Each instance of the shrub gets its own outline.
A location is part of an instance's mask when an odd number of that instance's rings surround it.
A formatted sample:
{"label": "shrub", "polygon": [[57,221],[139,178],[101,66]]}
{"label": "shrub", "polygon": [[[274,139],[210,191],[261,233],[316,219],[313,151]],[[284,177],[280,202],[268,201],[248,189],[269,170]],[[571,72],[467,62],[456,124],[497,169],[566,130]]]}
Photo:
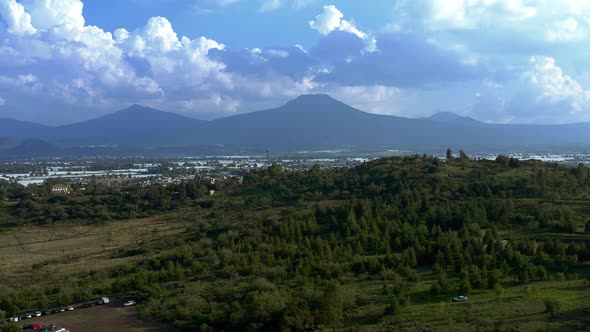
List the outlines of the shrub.
{"label": "shrub", "polygon": [[545,313],[548,313],[552,319],[553,318],[556,317],[559,312],[560,308],[560,302],[554,299],[549,298],[545,298],[543,301],[545,306]]}

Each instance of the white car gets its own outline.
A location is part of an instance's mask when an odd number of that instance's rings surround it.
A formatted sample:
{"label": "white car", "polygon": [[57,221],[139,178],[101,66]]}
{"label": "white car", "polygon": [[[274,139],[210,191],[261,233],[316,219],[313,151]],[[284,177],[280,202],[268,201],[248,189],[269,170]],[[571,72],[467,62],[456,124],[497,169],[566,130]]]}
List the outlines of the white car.
{"label": "white car", "polygon": [[18,322],[19,321],[19,317],[11,317],[10,320],[12,322]]}
{"label": "white car", "polygon": [[42,314],[42,312],[40,311],[38,311],[34,313],[35,318],[36,317],[40,317]]}
{"label": "white car", "polygon": [[74,307],[72,306],[67,306],[67,311],[73,311],[74,309]]}
{"label": "white car", "polygon": [[54,331],[55,332],[70,332],[66,329],[64,328],[60,328]]}
{"label": "white car", "polygon": [[125,306],[132,306],[136,304],[137,303],[133,300],[130,300],[126,302],[122,305]]}
{"label": "white car", "polygon": [[453,302],[464,302],[468,300],[467,296],[457,296],[452,299]]}
{"label": "white car", "polygon": [[27,319],[28,319],[32,318],[32,314],[28,313],[23,316]]}

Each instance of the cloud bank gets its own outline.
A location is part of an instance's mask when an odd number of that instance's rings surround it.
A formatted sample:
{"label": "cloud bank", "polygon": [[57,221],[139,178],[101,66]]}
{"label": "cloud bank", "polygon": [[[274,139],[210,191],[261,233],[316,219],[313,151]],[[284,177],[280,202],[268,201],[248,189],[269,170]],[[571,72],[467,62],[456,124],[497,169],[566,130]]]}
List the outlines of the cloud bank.
{"label": "cloud bank", "polygon": [[[311,45],[289,45],[243,49],[235,49],[229,44],[202,36],[194,38],[179,35],[166,17],[150,17],[141,28],[130,30],[120,28],[110,32],[86,23],[82,0],[0,0],[0,112],[7,116],[50,123],[72,122],[137,103],[200,117],[224,115],[274,106],[300,94],[322,92],[331,94],[367,111],[408,116],[425,116],[439,110],[453,111],[490,121],[535,122],[561,122],[589,120],[590,96],[586,68],[571,72],[586,54],[567,51],[588,41],[590,1],[575,0],[457,0],[393,1],[394,20],[379,30],[367,30],[335,5],[306,0],[293,1],[275,0],[258,2],[260,15],[275,15],[277,9],[317,6],[316,15],[299,28],[317,32],[317,41]],[[236,0],[199,0],[194,5],[203,10],[227,10],[243,2]]]}

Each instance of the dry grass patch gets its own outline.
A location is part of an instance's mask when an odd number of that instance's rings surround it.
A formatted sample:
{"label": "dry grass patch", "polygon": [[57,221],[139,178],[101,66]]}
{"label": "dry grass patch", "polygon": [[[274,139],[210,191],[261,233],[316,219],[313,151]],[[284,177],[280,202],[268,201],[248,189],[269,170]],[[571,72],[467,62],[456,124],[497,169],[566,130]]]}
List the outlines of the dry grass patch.
{"label": "dry grass patch", "polygon": [[[8,229],[0,232],[0,278],[6,285],[15,285],[24,280],[40,279],[49,281],[91,270],[100,270],[138,259],[132,255],[127,256],[120,253],[153,242],[176,238],[187,231],[191,224],[184,222],[169,222],[159,218],[148,218],[87,225],[67,225],[31,226]],[[34,278],[40,276],[44,278]]]}

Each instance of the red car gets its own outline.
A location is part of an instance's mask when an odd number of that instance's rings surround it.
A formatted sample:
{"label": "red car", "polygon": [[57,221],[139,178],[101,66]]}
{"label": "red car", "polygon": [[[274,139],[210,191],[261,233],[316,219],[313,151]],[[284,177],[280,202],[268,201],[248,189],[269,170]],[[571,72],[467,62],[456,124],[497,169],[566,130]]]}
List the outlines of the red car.
{"label": "red car", "polygon": [[31,324],[30,329],[35,330],[41,329],[44,326],[41,324]]}

